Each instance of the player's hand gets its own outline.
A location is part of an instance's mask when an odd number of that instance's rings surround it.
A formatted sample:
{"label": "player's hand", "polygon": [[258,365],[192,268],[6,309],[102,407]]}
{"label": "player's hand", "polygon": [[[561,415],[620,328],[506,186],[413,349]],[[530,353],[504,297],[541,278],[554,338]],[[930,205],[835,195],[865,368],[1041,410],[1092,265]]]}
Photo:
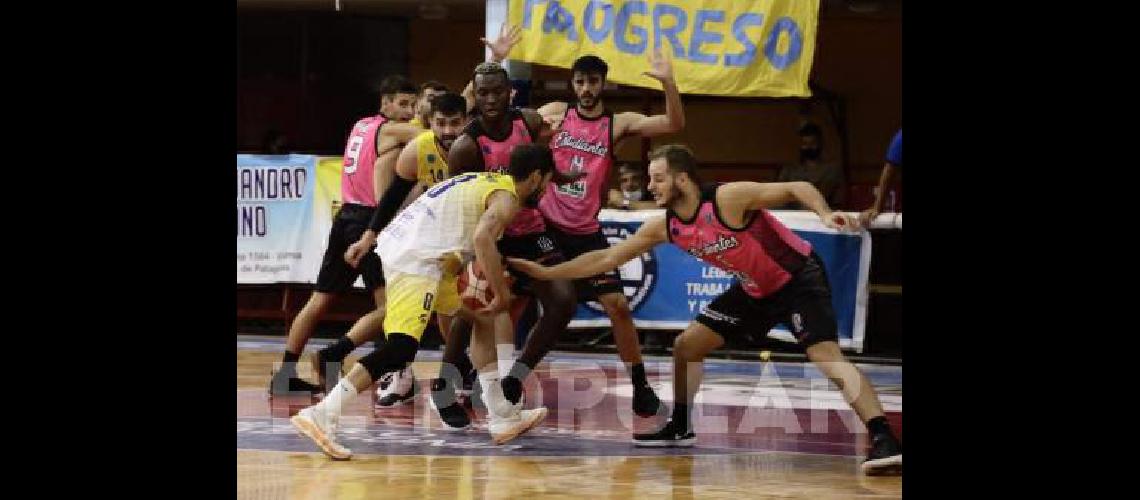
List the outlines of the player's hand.
{"label": "player's hand", "polygon": [[663,83],[674,80],[673,68],[669,59],[661,54],[660,49],[656,49],[647,56],[649,62],[650,70],[642,73],[644,75],[653,78]]}
{"label": "player's hand", "polygon": [[490,304],[476,312],[479,314],[494,314],[508,310],[514,298],[509,287],[507,287],[500,291],[496,291],[495,295]]}
{"label": "player's hand", "polygon": [[624,197],[620,190],[611,189],[608,194],[608,206],[611,208],[623,208]]}
{"label": "player's hand", "polygon": [[507,257],[508,264],[512,268],[538,279],[546,279],[546,275],[547,267],[529,260],[521,259],[519,258]]}
{"label": "player's hand", "polygon": [[859,217],[859,222],[861,226],[865,228],[869,228],[871,223],[877,218],[880,213],[878,209],[872,207],[862,212]]}
{"label": "player's hand", "polygon": [[860,228],[857,219],[846,213],[842,212],[830,212],[826,214],[821,214],[821,219],[826,227],[842,231],[856,231]]}
{"label": "player's hand", "polygon": [[547,126],[550,130],[555,131],[559,130],[561,126],[562,122],[562,115],[543,115],[542,117],[543,121]]}
{"label": "player's hand", "polygon": [[500,25],[500,31],[498,37],[492,41],[488,41],[484,36],[479,39],[492,51],[492,60],[496,62],[501,62],[506,59],[511,50],[521,39],[521,27],[517,25],[512,26],[508,31],[506,21]]}
{"label": "player's hand", "polygon": [[372,243],[365,240],[366,239],[362,239],[349,246],[344,255],[345,261],[354,268],[358,267],[360,262],[366,253],[371,250]]}

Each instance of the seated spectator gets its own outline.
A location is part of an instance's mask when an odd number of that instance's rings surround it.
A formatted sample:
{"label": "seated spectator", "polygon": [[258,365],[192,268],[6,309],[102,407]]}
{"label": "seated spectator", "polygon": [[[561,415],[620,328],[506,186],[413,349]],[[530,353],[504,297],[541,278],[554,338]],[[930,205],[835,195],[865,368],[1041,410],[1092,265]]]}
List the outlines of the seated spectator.
{"label": "seated spectator", "polygon": [[619,168],[620,179],[618,188],[609,190],[607,207],[618,209],[641,210],[658,208],[651,195],[646,188],[647,184],[644,173],[636,167],[624,162]]}
{"label": "seated spectator", "polygon": [[[817,188],[824,197],[830,207],[834,209],[842,207],[846,196],[846,182],[842,167],[837,163],[825,161],[822,156],[823,148],[823,140],[821,128],[810,122],[800,128],[798,134],[800,138],[800,160],[797,164],[786,165],[780,170],[777,182],[807,181]],[[796,202],[779,208],[787,210],[807,210]]]}

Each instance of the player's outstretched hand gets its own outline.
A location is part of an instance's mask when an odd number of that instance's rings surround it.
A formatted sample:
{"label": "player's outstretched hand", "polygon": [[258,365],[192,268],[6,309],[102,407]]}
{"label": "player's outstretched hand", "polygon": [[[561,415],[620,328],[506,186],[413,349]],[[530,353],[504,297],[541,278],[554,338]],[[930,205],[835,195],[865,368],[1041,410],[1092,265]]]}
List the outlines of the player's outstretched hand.
{"label": "player's outstretched hand", "polygon": [[849,231],[854,232],[860,229],[857,219],[846,213],[836,211],[820,216],[825,226],[841,231]]}

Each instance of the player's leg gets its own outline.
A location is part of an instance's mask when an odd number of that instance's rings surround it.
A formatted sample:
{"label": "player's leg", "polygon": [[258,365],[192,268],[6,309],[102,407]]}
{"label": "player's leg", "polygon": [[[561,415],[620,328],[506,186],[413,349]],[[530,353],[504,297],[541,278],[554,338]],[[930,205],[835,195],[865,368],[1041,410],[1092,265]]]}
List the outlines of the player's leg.
{"label": "player's leg", "polygon": [[342,214],[338,214],[331,229],[313,293],[290,325],[281,367],[272,377],[270,385],[270,394],[282,394],[287,392],[306,391],[314,394],[323,390],[321,386],[306,382],[298,378],[296,372],[296,364],[303,352],[305,346],[315,330],[320,319],[328,310],[337,294],[347,291],[359,273],[347,264],[342,257],[347,247],[346,241],[351,224],[348,218]]}
{"label": "player's leg", "polygon": [[[417,386],[411,365],[386,375],[378,385],[375,405],[379,408],[390,408],[414,402],[414,398]],[[368,339],[361,338],[361,344]]]}
{"label": "player's leg", "polygon": [[523,411],[521,401],[515,402],[510,401],[504,396],[501,382],[504,372],[501,368],[513,366],[514,341],[514,329],[509,312],[504,311],[492,316],[477,316],[471,347],[472,361],[477,369],[479,382],[482,388],[482,396],[488,411],[488,430],[495,444],[502,444],[524,433],[540,423],[547,416],[547,409],[543,407]]}
{"label": "player's leg", "polygon": [[[444,339],[444,350],[443,361],[454,366],[463,379],[462,385],[457,388],[460,394],[470,394],[471,386],[474,379],[474,370],[470,359],[467,353],[471,333],[469,324],[462,324],[458,330],[453,329],[453,324],[458,321],[455,315],[437,313],[437,324]],[[453,337],[455,341],[453,346]]]}
{"label": "player's leg", "polygon": [[693,402],[703,376],[703,361],[709,352],[723,345],[725,335],[739,335],[742,330],[768,331],[775,323],[775,314],[757,305],[755,300],[746,294],[740,284],[736,283],[706,306],[674,342],[674,406],[671,418],[663,428],[656,432],[633,435],[636,446],[692,446],[695,441],[691,416]]}
{"label": "player's leg", "polygon": [[[641,348],[637,330],[634,324],[632,312],[623,290],[620,271],[616,269],[609,272],[576,281],[579,302],[587,300],[597,300],[602,306],[611,322],[611,328],[619,356],[630,377],[633,388],[632,408],[634,413],[643,417],[654,416],[662,404],[648,382],[641,354]],[[609,243],[600,230],[591,234],[579,235],[565,233],[555,230],[550,230],[566,259],[572,259],[590,251],[603,250],[609,247]]]}
{"label": "player's leg", "polygon": [[[429,399],[430,406],[443,423],[445,429],[459,430],[467,428],[470,423],[470,417],[457,398],[457,389],[463,386],[464,374],[456,365],[448,361],[446,350],[453,349],[462,352],[462,358],[470,364],[465,351],[466,343],[459,345],[460,337],[471,338],[471,327],[479,320],[469,311],[462,308],[457,289],[456,276],[447,273],[438,286],[436,312],[438,318],[448,318],[446,325],[452,331],[447,335],[449,339],[445,346],[445,353],[438,377],[431,380],[431,393]],[[466,329],[466,335],[458,330]]]}
{"label": "player's leg", "polygon": [[[503,392],[512,403],[521,401],[523,382],[529,374],[552,348],[565,330],[572,316],[577,303],[576,291],[573,282],[568,280],[558,280],[544,281],[531,279],[519,272],[516,276],[516,285],[527,288],[541,305],[542,315],[528,336],[522,352],[511,368],[508,375],[503,378]],[[509,252],[501,252],[506,256],[518,256],[548,265],[553,265],[563,260],[563,256],[557,249],[552,238],[544,233],[523,236],[516,239],[516,247]]]}
{"label": "player's leg", "polygon": [[313,441],[327,454],[335,459],[348,459],[352,452],[335,442],[335,433],[337,424],[346,404],[354,396],[363,391],[384,374],[403,369],[414,360],[423,331],[432,312],[439,279],[422,276],[396,273],[387,288],[388,313],[383,326],[388,335],[387,340],[382,347],[361,358],[319,404],[304,409],[291,419],[294,426]]}
{"label": "player's leg", "polygon": [[[635,414],[644,417],[654,416],[662,404],[648,382],[640,352],[641,348],[628,301],[621,291],[609,291],[598,295],[598,300],[611,320],[611,324],[619,356],[628,370],[633,387],[633,410]],[[598,289],[607,290],[603,286]],[[616,284],[620,286],[620,281]]]}
{"label": "player's leg", "polygon": [[670,446],[683,447],[692,446],[695,442],[691,417],[692,404],[703,377],[703,361],[709,352],[723,345],[724,341],[723,337],[704,324],[694,321],[675,339],[673,360],[674,364],[674,406],[671,418],[661,430],[655,432],[634,435],[635,446],[650,447],[663,447]]}
{"label": "player's leg", "polygon": [[861,468],[868,474],[881,474],[901,472],[902,456],[901,446],[891,430],[876,392],[867,377],[843,355],[838,342],[838,326],[831,300],[830,287],[821,260],[814,254],[808,263],[779,294],[787,304],[787,317],[785,321],[800,344],[804,346],[809,360],[829,379],[838,386],[844,398],[865,424],[871,436],[871,450]]}
{"label": "player's leg", "polygon": [[453,315],[449,325],[450,331],[440,366],[439,376],[431,380],[431,394],[429,400],[434,411],[447,428],[456,430],[468,428],[471,419],[459,401],[458,393],[464,387],[467,374],[475,372],[472,367],[463,372],[453,361],[461,353],[461,358],[471,365],[471,359],[467,355],[466,350],[472,336],[472,331],[475,319],[471,313],[465,309],[460,309]]}
{"label": "player's leg", "polygon": [[376,307],[357,320],[346,334],[331,345],[319,351],[312,359],[320,380],[321,386],[327,388],[336,384],[345,358],[355,349],[365,342],[378,338],[383,332],[383,322],[386,310],[386,295],[382,268],[379,256],[373,252],[369,252],[363,258],[359,267],[366,288],[372,295]]}

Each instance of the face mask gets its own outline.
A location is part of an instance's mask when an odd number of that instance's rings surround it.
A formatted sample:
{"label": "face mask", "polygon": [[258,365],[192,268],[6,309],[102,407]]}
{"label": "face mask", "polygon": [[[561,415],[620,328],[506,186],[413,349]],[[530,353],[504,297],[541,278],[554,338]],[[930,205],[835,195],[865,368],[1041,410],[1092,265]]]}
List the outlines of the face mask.
{"label": "face mask", "polygon": [[628,201],[642,201],[642,191],[636,191],[630,192],[626,191],[622,191],[623,198]]}

